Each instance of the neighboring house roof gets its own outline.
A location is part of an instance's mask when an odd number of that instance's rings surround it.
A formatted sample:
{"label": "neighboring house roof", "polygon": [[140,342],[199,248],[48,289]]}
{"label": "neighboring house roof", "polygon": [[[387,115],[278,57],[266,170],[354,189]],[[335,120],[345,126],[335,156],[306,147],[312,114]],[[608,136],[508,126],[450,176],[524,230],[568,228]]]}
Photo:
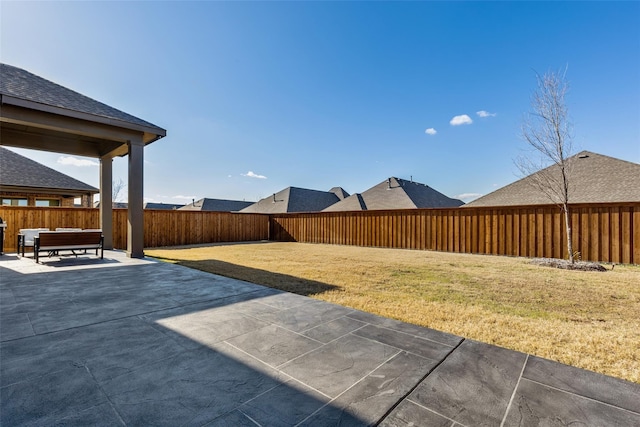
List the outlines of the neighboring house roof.
{"label": "neighboring house roof", "polygon": [[48,106],[57,107],[67,111],[71,116],[74,111],[104,118],[110,121],[114,120],[147,128],[158,131],[158,135],[165,135],[165,131],[157,126],[139,118],[119,110],[55,83],[17,67],[6,64],[0,64],[0,94]]}
{"label": "neighboring house roof", "polygon": [[349,193],[345,191],[342,187],[334,187],[330,189],[329,192],[336,194],[338,196],[339,200],[342,200],[348,197],[349,197]]}
{"label": "neighboring house roof", "polygon": [[236,212],[253,204],[253,202],[218,199],[204,198],[180,207],[179,210],[191,210],[206,211],[229,212]]}
{"label": "neighboring house roof", "polygon": [[[635,163],[587,151],[582,151],[568,159],[570,167],[569,181],[570,185],[569,196],[569,203],[640,202],[640,164]],[[536,175],[558,172],[559,168],[553,165],[508,185],[466,204],[465,207],[532,205],[553,204],[553,201],[533,184]]]}
{"label": "neighboring house roof", "polygon": [[323,210],[326,211],[344,211],[367,210],[404,209],[427,208],[437,208],[458,207],[464,203],[460,200],[450,198],[428,186],[417,182],[404,180],[399,178],[392,177],[361,193],[354,194],[339,202]]}
{"label": "neighboring house roof", "polygon": [[6,148],[0,146],[0,188],[4,191],[18,191],[22,190],[32,192],[40,189],[44,192],[54,192],[57,194],[67,194],[72,195],[80,193],[99,193],[99,189],[84,183],[78,180],[39,163]]}
{"label": "neighboring house roof", "polygon": [[178,204],[162,203],[148,202],[144,204],[144,209],[168,210],[175,210],[185,206],[184,204]]}
{"label": "neighboring house roof", "polygon": [[288,187],[273,195],[265,198],[240,211],[242,212],[259,213],[283,213],[306,212],[318,212],[333,204],[339,202],[340,198],[333,192],[322,191],[293,187]]}
{"label": "neighboring house roof", "polygon": [[367,208],[361,193],[356,193],[341,201],[324,209],[324,211],[354,211],[367,210]]}
{"label": "neighboring house roof", "polygon": [[[127,209],[128,209],[128,203],[126,202],[112,202],[112,208]],[[93,207],[98,208],[100,207],[100,201],[97,201],[93,203]]]}

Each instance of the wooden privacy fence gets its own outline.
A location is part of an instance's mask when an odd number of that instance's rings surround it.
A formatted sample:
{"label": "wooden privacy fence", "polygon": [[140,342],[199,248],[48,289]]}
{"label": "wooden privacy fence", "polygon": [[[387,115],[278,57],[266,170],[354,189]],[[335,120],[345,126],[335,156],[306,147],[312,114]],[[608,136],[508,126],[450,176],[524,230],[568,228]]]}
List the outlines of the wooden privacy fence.
{"label": "wooden privacy fence", "polygon": [[0,206],[0,216],[7,225],[5,229],[4,244],[4,252],[15,252],[17,249],[17,236],[19,229],[28,228],[40,228],[44,227],[54,230],[59,227],[88,228],[99,228],[99,218],[98,209],[85,208],[41,207],[28,207]]}
{"label": "wooden privacy fence", "polygon": [[[268,240],[268,215],[191,211],[161,210],[144,210],[144,247],[152,247],[223,242]],[[4,243],[5,252],[16,251],[16,246],[18,230],[22,228],[32,228],[47,227],[53,230],[58,227],[99,228],[99,210],[94,208],[28,207],[1,206],[0,216],[7,224]],[[127,249],[127,209],[113,209],[113,243],[115,249]]]}
{"label": "wooden privacy fence", "polygon": [[[268,240],[269,224],[269,215],[220,212],[164,210],[144,210],[144,247],[155,247],[181,245],[224,242],[236,242]],[[118,248],[126,248],[127,216],[127,210],[121,210],[114,215],[114,247],[118,241]]]}
{"label": "wooden privacy fence", "polygon": [[[532,257],[568,258],[564,218],[557,206],[524,206],[518,207],[429,209],[270,215],[270,240],[396,248]],[[572,205],[573,246],[583,260],[624,263],[640,263],[640,203],[619,204]]]}
{"label": "wooden privacy fence", "polygon": [[[430,209],[268,215],[190,211],[144,210],[144,247],[153,247],[223,242],[268,240],[430,250],[515,256],[567,258],[566,235],[563,218],[557,206],[525,206],[521,207]],[[572,206],[573,246],[583,260],[640,264],[640,203],[576,205]],[[8,225],[5,238],[5,252],[16,251],[16,236],[19,228],[61,227],[99,228],[99,211],[93,208],[54,208],[1,206],[0,215]],[[113,214],[113,247],[120,249],[126,249],[127,221],[127,209],[114,209]]]}

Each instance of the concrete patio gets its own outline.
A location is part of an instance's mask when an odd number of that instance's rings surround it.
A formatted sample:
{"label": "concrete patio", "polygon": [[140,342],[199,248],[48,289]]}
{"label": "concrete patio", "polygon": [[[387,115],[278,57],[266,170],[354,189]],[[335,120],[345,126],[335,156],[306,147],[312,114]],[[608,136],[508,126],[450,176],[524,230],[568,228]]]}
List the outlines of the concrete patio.
{"label": "concrete patio", "polygon": [[104,261],[92,256],[43,258],[43,264],[11,254],[0,257],[0,425],[5,426],[31,425],[180,426],[295,426],[375,425],[388,426],[506,426],[557,425],[640,426],[640,385],[505,349],[265,287],[148,259],[133,259],[118,251],[106,251]]}

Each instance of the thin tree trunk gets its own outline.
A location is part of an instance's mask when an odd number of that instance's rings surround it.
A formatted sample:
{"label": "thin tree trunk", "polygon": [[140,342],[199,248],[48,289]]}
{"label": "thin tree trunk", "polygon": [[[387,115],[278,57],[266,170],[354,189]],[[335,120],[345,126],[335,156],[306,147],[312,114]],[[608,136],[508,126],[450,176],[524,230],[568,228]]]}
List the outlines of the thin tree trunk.
{"label": "thin tree trunk", "polygon": [[568,206],[564,205],[562,209],[564,211],[565,223],[567,235],[567,247],[569,256],[569,260],[572,264],[575,262],[573,249],[572,242],[572,230],[571,225],[570,214]]}

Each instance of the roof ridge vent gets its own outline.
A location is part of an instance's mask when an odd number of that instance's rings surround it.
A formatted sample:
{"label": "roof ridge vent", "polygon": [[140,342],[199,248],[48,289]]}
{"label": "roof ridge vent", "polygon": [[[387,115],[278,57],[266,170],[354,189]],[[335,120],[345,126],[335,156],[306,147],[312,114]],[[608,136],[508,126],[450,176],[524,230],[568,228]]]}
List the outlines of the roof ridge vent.
{"label": "roof ridge vent", "polygon": [[582,159],[589,158],[589,154],[585,153],[583,154],[581,154],[577,157],[580,159]]}

